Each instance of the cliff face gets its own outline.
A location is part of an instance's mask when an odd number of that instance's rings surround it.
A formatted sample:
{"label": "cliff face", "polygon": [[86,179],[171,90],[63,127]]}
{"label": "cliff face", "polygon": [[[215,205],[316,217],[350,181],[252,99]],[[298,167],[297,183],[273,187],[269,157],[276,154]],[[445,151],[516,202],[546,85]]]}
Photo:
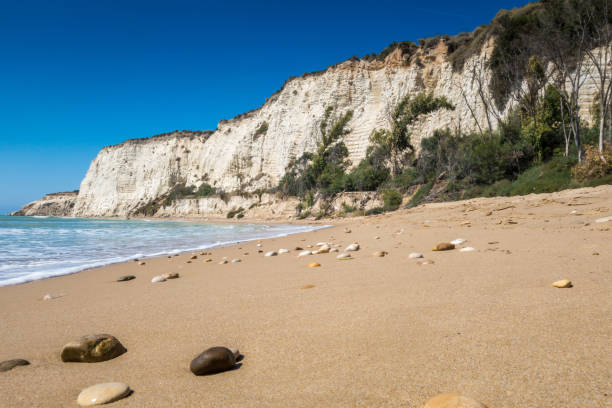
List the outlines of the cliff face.
{"label": "cliff face", "polygon": [[[446,96],[456,107],[455,111],[441,110],[428,115],[413,127],[412,141],[415,146],[420,146],[420,140],[441,128],[460,129],[464,132],[487,128],[490,119],[495,127],[495,116],[505,117],[512,102],[502,109],[487,114],[478,89],[487,91],[491,74],[484,66],[493,44],[486,43],[480,53],[468,59],[461,71],[454,72],[447,58],[445,46],[441,41],[436,48],[427,51],[420,49],[416,54],[406,55],[398,48],[382,61],[346,61],[322,72],[291,79],[259,109],[219,123],[214,132],[177,132],[147,139],[129,140],[121,144],[104,148],[93,161],[82,183],[72,211],[67,206],[64,215],[85,216],[126,216],[166,194],[177,183],[198,186],[206,182],[223,191],[267,189],[277,184],[292,160],[316,149],[321,137],[319,126],[327,107],[332,106],[337,116],[351,109],[354,113],[349,125],[350,133],[344,137],[351,161],[355,166],[365,155],[373,129],[389,128],[390,113],[403,96],[426,90],[437,96]],[[184,216],[193,211],[206,216],[202,209],[210,206],[190,202],[159,209],[158,215],[170,215],[174,210]],[[585,95],[584,102],[589,104],[593,95]]]}
{"label": "cliff face", "polygon": [[11,215],[18,216],[32,216],[36,215],[41,216],[63,216],[72,215],[78,192],[64,192],[62,193],[58,193],[48,194],[43,198],[26,205],[20,210],[11,213]]}

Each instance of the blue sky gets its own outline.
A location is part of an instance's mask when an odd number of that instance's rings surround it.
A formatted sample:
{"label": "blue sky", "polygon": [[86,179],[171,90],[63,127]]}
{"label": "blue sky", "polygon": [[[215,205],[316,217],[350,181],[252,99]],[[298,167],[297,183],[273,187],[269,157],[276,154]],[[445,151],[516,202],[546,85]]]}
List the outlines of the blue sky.
{"label": "blue sky", "polygon": [[243,2],[171,1],[54,1],[0,0],[0,215],[51,192],[76,190],[99,148],[131,138],[144,137],[177,129],[214,129],[218,121],[258,107],[291,76],[321,69],[350,57],[381,51],[392,41],[415,40],[439,34],[456,34],[489,22],[500,8],[514,8],[528,2],[511,0],[374,1]]}

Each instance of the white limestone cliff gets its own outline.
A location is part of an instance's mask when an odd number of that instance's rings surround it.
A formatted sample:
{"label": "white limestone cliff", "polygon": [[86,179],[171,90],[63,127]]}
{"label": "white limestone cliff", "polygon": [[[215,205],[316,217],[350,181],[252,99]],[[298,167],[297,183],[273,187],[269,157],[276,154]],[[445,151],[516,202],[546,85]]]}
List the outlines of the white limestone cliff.
{"label": "white limestone cliff", "polygon": [[[458,129],[467,132],[487,127],[487,114],[478,94],[478,83],[473,76],[475,71],[481,72],[482,87],[487,90],[491,72],[477,69],[483,66],[491,49],[491,43],[484,46],[480,54],[469,58],[460,72],[454,72],[446,54],[446,47],[441,41],[437,48],[426,51],[420,49],[416,55],[406,56],[398,49],[388,55],[384,61],[349,60],[321,72],[291,79],[259,109],[219,123],[217,129],[211,132],[177,132],[147,139],[136,139],[102,149],[92,163],[82,183],[73,208],[64,215],[83,216],[126,216],[166,194],[177,183],[199,187],[204,181],[222,191],[251,191],[264,190],[276,185],[293,159],[316,149],[321,137],[319,126],[327,107],[332,106],[337,116],[351,110],[355,113],[349,123],[350,133],[343,137],[352,162],[355,166],[365,155],[373,129],[389,128],[389,114],[402,97],[425,90],[437,96],[444,96],[456,106],[455,110],[440,110],[425,117],[413,128],[412,141],[417,148],[421,139],[442,128]],[[208,215],[203,209],[213,206],[211,199],[199,199],[198,203],[177,203],[159,210],[157,215]],[[510,108],[510,103],[497,114],[503,117]],[[257,132],[264,123],[267,127],[266,132]]]}

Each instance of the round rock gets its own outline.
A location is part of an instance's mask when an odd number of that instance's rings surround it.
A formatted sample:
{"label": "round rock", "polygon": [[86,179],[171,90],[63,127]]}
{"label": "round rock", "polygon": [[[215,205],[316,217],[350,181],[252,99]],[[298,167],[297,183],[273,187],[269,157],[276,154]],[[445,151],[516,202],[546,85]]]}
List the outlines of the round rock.
{"label": "round rock", "polygon": [[61,355],[62,362],[84,362],[89,363],[106,361],[119,356],[127,351],[124,347],[114,336],[107,334],[89,334],[67,344],[63,348]]}
{"label": "round rock", "polygon": [[421,253],[410,253],[409,256],[409,258],[414,259],[423,258],[423,254]]}
{"label": "round rock", "polygon": [[571,281],[566,279],[565,280],[561,280],[557,281],[552,284],[553,287],[562,288],[570,288],[573,286]]}
{"label": "round rock", "polygon": [[161,275],[157,276],[156,276],[150,281],[153,283],[161,282],[165,282],[167,280]]}
{"label": "round rock", "polygon": [[204,351],[193,359],[190,364],[190,370],[196,375],[206,375],[218,373],[232,369],[237,359],[233,351],[225,347],[213,347]]}
{"label": "round rock", "polygon": [[440,243],[433,248],[433,251],[443,251],[455,249],[455,245],[451,243]]}
{"label": "round rock", "polygon": [[438,395],[431,399],[426,403],[424,408],[487,408],[485,405],[469,397],[463,396],[459,394],[453,393],[447,393]]}
{"label": "round rock", "polygon": [[81,406],[92,406],[105,404],[116,401],[129,395],[130,393],[130,389],[128,385],[120,382],[111,382],[109,383],[105,383],[97,384],[82,390],[77,399],[77,403]]}
{"label": "round rock", "polygon": [[117,279],[117,283],[118,282],[128,281],[136,278],[135,277],[134,275],[125,275],[127,276],[122,276]]}
{"label": "round rock", "polygon": [[268,257],[277,256],[277,252],[275,251],[270,251],[266,253],[265,256]]}
{"label": "round rock", "polygon": [[23,366],[31,364],[26,360],[22,359],[11,359],[13,360],[9,360],[1,362],[0,363],[0,372],[3,372],[8,371],[18,366]]}

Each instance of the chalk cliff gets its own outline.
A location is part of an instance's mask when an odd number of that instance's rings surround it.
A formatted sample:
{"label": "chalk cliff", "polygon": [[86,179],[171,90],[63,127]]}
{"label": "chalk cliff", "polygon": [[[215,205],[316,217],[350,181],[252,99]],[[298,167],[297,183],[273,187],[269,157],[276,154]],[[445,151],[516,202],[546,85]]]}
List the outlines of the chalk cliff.
{"label": "chalk cliff", "polygon": [[[327,107],[332,106],[337,116],[351,109],[354,113],[349,125],[350,131],[344,138],[352,162],[355,166],[365,155],[373,129],[389,128],[390,112],[403,96],[425,90],[437,96],[445,96],[456,106],[456,110],[440,110],[425,117],[413,128],[412,141],[417,147],[421,138],[432,135],[439,128],[461,129],[464,133],[488,127],[487,114],[503,117],[511,107],[514,99],[510,98],[506,106],[493,112],[486,112],[478,89],[487,90],[491,75],[485,65],[492,48],[492,42],[485,43],[480,52],[467,59],[461,70],[454,71],[448,58],[446,45],[440,41],[436,47],[404,54],[400,47],[388,54],[384,60],[351,59],[320,72],[292,78],[259,109],[219,122],[216,130],[203,132],[181,131],[144,139],[128,140],[118,145],[103,148],[91,164],[76,198],[70,197],[63,209],[63,215],[82,216],[127,216],[164,196],[178,183],[197,187],[205,182],[225,192],[240,190],[250,192],[275,186],[292,160],[316,149],[321,137],[319,126]],[[215,211],[207,212],[216,198],[199,199],[198,204],[185,203],[159,208],[157,215],[214,215]],[[588,120],[594,89],[591,78],[587,78],[581,98],[581,108]],[[39,206],[29,203],[28,213],[34,213]]]}

